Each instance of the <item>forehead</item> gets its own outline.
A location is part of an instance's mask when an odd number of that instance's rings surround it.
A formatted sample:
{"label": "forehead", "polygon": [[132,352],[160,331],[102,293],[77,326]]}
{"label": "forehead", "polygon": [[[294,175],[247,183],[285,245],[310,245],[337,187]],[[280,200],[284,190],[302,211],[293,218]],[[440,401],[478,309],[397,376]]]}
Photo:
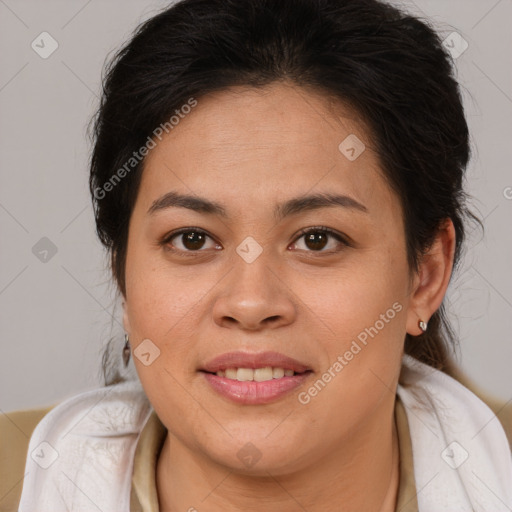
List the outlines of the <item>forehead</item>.
{"label": "forehead", "polygon": [[330,192],[350,195],[360,203],[370,202],[368,209],[380,210],[391,207],[396,202],[383,176],[369,131],[356,112],[340,102],[318,92],[287,84],[273,84],[262,88],[236,87],[206,95],[197,99],[197,104],[190,113],[183,115],[170,132],[165,134],[146,158],[139,194],[141,202],[149,209],[151,202],[166,192],[177,189],[231,204],[234,209],[251,205],[258,208],[259,201],[276,201],[310,192]]}

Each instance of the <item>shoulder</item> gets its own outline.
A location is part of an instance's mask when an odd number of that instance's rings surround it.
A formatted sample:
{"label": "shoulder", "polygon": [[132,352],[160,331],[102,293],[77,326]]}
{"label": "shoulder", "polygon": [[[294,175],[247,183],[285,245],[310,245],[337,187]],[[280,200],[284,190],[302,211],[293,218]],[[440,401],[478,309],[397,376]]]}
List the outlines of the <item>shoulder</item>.
{"label": "shoulder", "polygon": [[502,401],[490,396],[486,393],[482,392],[478,389],[467,386],[470,390],[480,398],[494,413],[501,424],[504,430],[510,445],[512,452],[512,401],[506,402]]}
{"label": "shoulder", "polygon": [[31,435],[37,425],[47,413],[56,406],[51,406],[16,411],[5,413],[0,413],[0,510],[6,512],[17,511],[22,489],[28,447]]}
{"label": "shoulder", "polygon": [[501,400],[486,391],[480,386],[476,384],[473,380],[458,367],[453,367],[450,372],[450,375],[463,385],[481,400],[492,410],[496,417],[500,422],[504,430],[512,451],[512,400],[507,401]]}
{"label": "shoulder", "polygon": [[[2,440],[0,447],[0,500],[3,493],[6,497],[0,504],[0,511],[5,512],[17,511],[20,506],[25,510],[38,510],[42,501],[51,505],[65,501],[68,505],[69,510],[85,510],[89,505],[88,501],[100,501],[105,505],[102,510],[114,510],[118,507],[124,509],[124,503],[115,492],[105,495],[105,489],[118,489],[122,488],[138,437],[151,411],[151,406],[139,381],[135,379],[84,391],[68,397],[54,406],[10,413],[4,417],[0,429]],[[66,471],[76,469],[76,454],[83,458],[84,462],[70,484]],[[43,450],[42,443],[46,443],[52,448],[48,451]],[[76,488],[82,489],[82,493],[76,494]],[[50,457],[41,459],[47,452]],[[73,430],[73,435],[66,435]]]}

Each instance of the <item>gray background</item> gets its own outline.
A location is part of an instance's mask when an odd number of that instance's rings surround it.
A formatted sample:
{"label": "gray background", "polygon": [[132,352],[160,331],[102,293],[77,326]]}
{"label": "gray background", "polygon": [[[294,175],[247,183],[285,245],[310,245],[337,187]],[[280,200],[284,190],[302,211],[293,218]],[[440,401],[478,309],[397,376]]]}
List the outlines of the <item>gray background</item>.
{"label": "gray background", "polygon": [[[104,58],[127,38],[136,25],[166,5],[163,1],[53,1],[0,0],[0,232],[1,236],[0,265],[0,412],[53,404],[69,396],[100,385],[100,358],[105,341],[112,335],[117,336],[119,352],[122,345],[121,315],[106,268],[107,260],[95,236],[92,211],[87,186],[87,169],[90,147],[86,137],[86,125],[96,107]],[[429,17],[444,38],[456,30],[470,45],[455,61],[472,135],[474,156],[468,170],[468,192],[474,196],[472,207],[485,221],[486,237],[476,232],[470,238],[466,259],[447,294],[456,319],[455,327],[460,341],[459,360],[463,368],[481,388],[504,400],[512,400],[512,344],[509,337],[512,330],[512,246],[509,227],[512,213],[511,138],[512,127],[511,0],[418,0],[404,3],[413,13]],[[43,60],[30,45],[44,31],[50,33],[60,46],[51,56]],[[48,248],[42,237],[48,237],[58,252],[40,252]]]}

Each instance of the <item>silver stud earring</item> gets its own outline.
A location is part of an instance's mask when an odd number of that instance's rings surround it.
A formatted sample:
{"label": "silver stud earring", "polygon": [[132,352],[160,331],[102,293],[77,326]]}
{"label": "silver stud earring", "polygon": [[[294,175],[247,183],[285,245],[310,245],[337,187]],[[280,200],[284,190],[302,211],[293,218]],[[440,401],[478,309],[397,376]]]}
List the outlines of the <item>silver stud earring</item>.
{"label": "silver stud earring", "polygon": [[130,357],[131,352],[129,342],[129,338],[127,334],[125,334],[125,344],[122,353],[123,362],[125,367],[127,367],[129,363]]}
{"label": "silver stud earring", "polygon": [[418,325],[419,327],[422,331],[424,334],[427,330],[427,322],[423,321],[424,320],[419,320]]}

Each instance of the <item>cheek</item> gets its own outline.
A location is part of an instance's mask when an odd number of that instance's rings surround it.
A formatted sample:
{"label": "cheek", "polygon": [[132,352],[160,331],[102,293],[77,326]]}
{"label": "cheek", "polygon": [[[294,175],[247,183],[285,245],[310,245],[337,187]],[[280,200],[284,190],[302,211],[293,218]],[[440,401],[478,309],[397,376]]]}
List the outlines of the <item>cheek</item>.
{"label": "cheek", "polygon": [[394,386],[399,375],[405,330],[405,308],[401,300],[401,291],[384,280],[377,287],[375,281],[347,276],[344,285],[329,293],[329,287],[318,291],[317,303],[312,307],[322,319],[322,331],[326,336],[314,335],[325,351],[327,361],[309,387],[302,390],[298,399],[304,414],[310,418],[312,433],[321,424],[325,438],[336,438],[343,431],[347,432],[360,427],[370,415],[386,401],[392,399]]}
{"label": "cheek", "polygon": [[311,286],[311,281],[295,277],[293,289],[307,305],[312,316],[318,320],[318,324],[335,343],[338,339],[343,345],[348,340],[357,338],[359,334],[376,324],[381,337],[393,339],[397,331],[401,331],[405,324],[404,315],[400,313],[406,308],[407,294],[407,274],[401,256],[393,256],[390,252],[372,251],[354,258],[350,264],[330,273],[315,279],[315,285]]}
{"label": "cheek", "polygon": [[316,339],[326,351],[327,359],[318,386],[311,390],[313,395],[318,394],[317,404],[319,408],[328,407],[329,403],[343,404],[355,411],[379,400],[392,387],[399,372],[401,357],[406,330],[407,286],[407,271],[399,251],[394,255],[393,251],[375,252],[360,259],[360,265],[354,265],[330,279],[317,281],[313,291],[303,283],[303,288],[298,292],[306,303],[319,329]]}
{"label": "cheek", "polygon": [[191,279],[190,267],[187,272],[175,267],[171,270],[169,263],[149,251],[141,249],[132,253],[127,261],[126,272],[126,287],[127,291],[126,302],[131,327],[138,335],[161,341],[167,331],[179,322],[182,327],[181,321],[193,313],[195,307],[204,295],[204,287],[209,283],[198,283],[196,279]]}

